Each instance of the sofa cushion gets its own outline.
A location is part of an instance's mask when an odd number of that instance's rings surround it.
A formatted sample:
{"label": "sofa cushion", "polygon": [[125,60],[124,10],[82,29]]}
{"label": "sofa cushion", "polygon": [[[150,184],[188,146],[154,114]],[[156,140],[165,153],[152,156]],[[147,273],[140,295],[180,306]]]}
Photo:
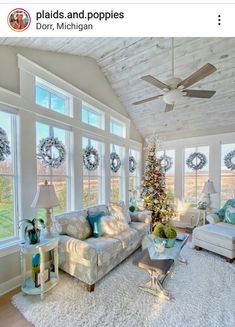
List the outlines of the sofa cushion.
{"label": "sofa cushion", "polygon": [[55,227],[59,234],[66,235],[76,238],[80,240],[84,240],[92,235],[92,231],[89,223],[86,218],[87,216],[87,211],[85,210],[81,210],[79,211],[74,211],[57,215],[55,217]]}
{"label": "sofa cushion", "polygon": [[90,216],[100,212],[104,212],[106,214],[104,215],[109,215],[109,213],[108,206],[104,204],[100,204],[102,205],[98,205],[90,207],[87,208],[88,214]]}
{"label": "sofa cushion", "polygon": [[114,203],[110,203],[109,205],[109,209],[110,215],[111,215],[119,219],[120,220],[124,220],[127,224],[131,222],[131,220],[130,216],[129,211],[126,207],[123,201],[119,201],[121,202]]}
{"label": "sofa cushion", "polygon": [[196,239],[215,245],[219,247],[226,248],[224,249],[234,250],[235,246],[235,225],[230,224],[226,223],[219,223],[215,224],[209,224],[199,227],[195,228],[193,232],[193,238]]}
{"label": "sofa cushion", "polygon": [[147,224],[148,223],[150,224],[152,220],[152,212],[150,211],[144,210],[146,211],[139,211],[130,213],[132,223],[133,222],[142,222]]}
{"label": "sofa cushion", "polygon": [[139,222],[131,222],[129,226],[130,226],[130,228],[137,230],[141,237],[142,239],[145,235],[149,234],[150,230],[150,225],[145,223]]}
{"label": "sofa cushion", "polygon": [[230,223],[231,224],[235,224],[235,208],[231,207],[233,206],[228,206],[225,212],[225,217],[224,222]]}
{"label": "sofa cushion", "polygon": [[230,206],[234,208],[235,208],[235,199],[229,199],[224,205],[221,209],[216,212],[215,212],[219,217],[221,221],[223,221],[225,217],[225,213],[227,208]]}
{"label": "sofa cushion", "polygon": [[113,236],[118,234],[124,231],[129,228],[128,224],[123,220],[121,220],[114,216],[105,216],[101,218],[101,226],[103,233],[104,236]]}
{"label": "sofa cushion", "polygon": [[137,242],[141,240],[141,237],[139,233],[134,229],[129,227],[128,229],[117,235],[116,235],[112,237],[114,238],[121,241],[123,249],[124,248],[131,246],[132,244]]}
{"label": "sofa cushion", "polygon": [[101,212],[103,211],[99,212],[95,213],[97,214],[89,215],[87,216],[87,220],[88,220],[92,229],[92,235],[95,237],[100,237],[104,234],[103,231],[101,224],[101,219],[105,214],[105,212]]}
{"label": "sofa cushion", "polygon": [[99,238],[90,238],[85,241],[87,243],[96,250],[98,258],[98,266],[100,266],[111,259],[111,258],[119,253],[122,249],[122,245],[120,241],[113,238],[101,237]]}

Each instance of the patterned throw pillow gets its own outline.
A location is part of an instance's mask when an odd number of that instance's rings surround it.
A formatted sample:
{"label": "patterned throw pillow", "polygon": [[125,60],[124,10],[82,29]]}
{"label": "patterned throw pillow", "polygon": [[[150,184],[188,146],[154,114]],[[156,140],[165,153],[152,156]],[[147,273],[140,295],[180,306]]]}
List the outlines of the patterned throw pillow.
{"label": "patterned throw pillow", "polygon": [[231,206],[229,206],[226,210],[225,214],[225,218],[224,221],[228,223],[235,224],[235,208]]}
{"label": "patterned throw pillow", "polygon": [[101,219],[104,215],[105,217],[105,212],[99,212],[93,215],[89,215],[87,216],[87,220],[88,220],[91,226],[93,234],[93,237],[97,237],[96,238],[103,236],[103,231],[101,223]]}
{"label": "patterned throw pillow", "polygon": [[225,218],[225,214],[228,207],[231,207],[235,208],[235,199],[230,199],[224,204],[223,208],[222,208],[216,212],[215,212],[219,217],[222,222]]}
{"label": "patterned throw pillow", "polygon": [[59,234],[66,235],[76,238],[80,240],[84,240],[91,236],[92,235],[92,231],[89,223],[86,218],[87,216],[87,211],[85,210],[79,210],[81,211],[76,211],[70,212],[55,216],[55,222],[56,230],[57,230]]}
{"label": "patterned throw pillow", "polygon": [[109,208],[110,215],[115,217],[116,218],[125,222],[128,224],[131,222],[131,218],[128,210],[125,205],[123,201],[121,201],[117,203],[110,203]]}
{"label": "patterned throw pillow", "polygon": [[129,228],[129,225],[123,220],[121,220],[113,216],[103,216],[101,219],[101,224],[104,235],[105,236],[109,236],[111,237],[121,233],[122,232]]}

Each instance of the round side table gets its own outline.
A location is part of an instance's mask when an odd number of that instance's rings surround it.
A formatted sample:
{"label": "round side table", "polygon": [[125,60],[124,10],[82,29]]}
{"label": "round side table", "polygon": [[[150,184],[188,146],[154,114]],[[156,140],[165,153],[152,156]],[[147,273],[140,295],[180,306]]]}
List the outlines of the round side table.
{"label": "round side table", "polygon": [[[21,265],[22,281],[22,285],[21,289],[24,294],[36,295],[40,295],[42,301],[44,297],[44,294],[55,286],[56,286],[59,280],[58,265],[58,238],[52,238],[48,239],[45,239],[39,243],[33,245],[25,243],[26,244],[21,244],[20,254],[21,256]],[[40,269],[36,276],[37,280],[35,282],[33,279],[31,270],[27,272],[26,265],[26,260],[27,256],[31,256],[38,253],[40,254]],[[52,262],[54,266],[54,271],[50,271],[50,267],[45,266],[46,259],[46,255],[50,250],[52,253]]]}

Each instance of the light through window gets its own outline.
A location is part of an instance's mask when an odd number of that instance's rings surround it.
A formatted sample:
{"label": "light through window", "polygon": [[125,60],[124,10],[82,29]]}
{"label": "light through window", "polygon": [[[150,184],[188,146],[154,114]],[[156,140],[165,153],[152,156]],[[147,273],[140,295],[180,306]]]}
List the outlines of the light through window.
{"label": "light through window", "polygon": [[[209,176],[209,146],[203,146],[199,147],[185,148],[185,164],[184,187],[184,202],[192,206],[196,206],[202,194],[203,187],[205,182],[208,180]],[[188,167],[186,163],[186,161],[190,155],[191,154],[195,152],[199,152],[205,155],[207,160],[207,162],[205,166],[200,170],[195,171]],[[195,162],[196,164],[196,160],[195,158]]]}
{"label": "light through window", "polygon": [[[54,213],[58,214],[65,211],[70,209],[70,204],[71,200],[70,193],[70,169],[69,162],[70,136],[70,132],[61,128],[59,128],[39,122],[37,122],[36,127],[36,140],[37,146],[41,139],[51,136],[56,137],[65,145],[66,151],[66,159],[64,163],[60,167],[56,168],[52,168],[44,165],[41,160],[37,159],[37,180],[38,184],[44,184],[44,181],[47,180],[54,185],[56,193],[60,203],[60,207],[54,209]],[[45,216],[45,211],[41,209],[39,211],[39,215]],[[55,155],[59,155],[55,149],[56,152]]]}
{"label": "light through window", "polygon": [[90,171],[83,166],[83,207],[86,207],[106,202],[105,201],[104,182],[104,144],[101,142],[84,137],[82,143],[84,149],[89,145],[93,147],[98,151],[99,157],[99,165],[97,169]]}
{"label": "light through window", "polygon": [[165,172],[165,178],[167,193],[172,202],[175,202],[176,198],[175,200],[175,150],[171,149],[163,151],[158,151],[157,154],[157,158],[159,158],[165,154],[167,157],[171,158],[172,162],[171,168]]}
{"label": "light through window", "polygon": [[[235,151],[235,143],[231,144],[222,144],[221,147],[221,203],[222,205],[228,200],[235,197],[235,170],[228,169],[225,165],[224,161],[224,157],[231,151]],[[235,165],[235,159],[232,159],[232,163],[234,163]]]}
{"label": "light through window", "polygon": [[104,113],[101,111],[91,106],[84,103],[83,102],[82,109],[82,122],[97,128],[104,129]]}
{"label": "light through window", "polygon": [[116,202],[121,200],[125,200],[125,161],[124,163],[125,158],[124,151],[124,147],[119,146],[111,144],[110,146],[110,150],[111,152],[115,152],[119,155],[121,162],[121,166],[119,170],[115,173],[116,172],[111,171],[111,182],[110,197],[111,201]]}
{"label": "light through window", "polygon": [[110,133],[111,133],[118,136],[125,138],[126,136],[126,128],[124,123],[116,119],[111,117],[110,122]]}
{"label": "light through window", "polygon": [[16,148],[16,138],[17,126],[16,121],[17,117],[15,115],[1,111],[0,112],[0,126],[7,134],[8,141],[10,142],[10,148],[11,154],[8,156],[6,156],[6,160],[0,162],[0,242],[10,240],[18,236],[18,230],[17,226],[18,222],[18,213],[17,182],[17,171]]}

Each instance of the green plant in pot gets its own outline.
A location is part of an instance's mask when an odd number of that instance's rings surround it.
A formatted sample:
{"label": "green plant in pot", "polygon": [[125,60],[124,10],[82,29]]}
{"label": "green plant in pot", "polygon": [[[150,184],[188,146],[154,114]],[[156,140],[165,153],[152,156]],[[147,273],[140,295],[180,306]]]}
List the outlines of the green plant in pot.
{"label": "green plant in pot", "polygon": [[45,227],[44,220],[42,219],[33,218],[32,220],[28,219],[22,219],[19,223],[19,227],[24,227],[24,235],[25,239],[28,238],[29,242],[29,244],[35,244],[40,242],[40,232],[39,225],[43,227]]}
{"label": "green plant in pot", "polygon": [[176,230],[173,226],[165,225],[161,224],[163,223],[156,223],[154,227],[153,234],[155,237],[155,242],[158,243],[162,243],[164,240],[165,246],[169,248],[174,246],[177,234]]}

